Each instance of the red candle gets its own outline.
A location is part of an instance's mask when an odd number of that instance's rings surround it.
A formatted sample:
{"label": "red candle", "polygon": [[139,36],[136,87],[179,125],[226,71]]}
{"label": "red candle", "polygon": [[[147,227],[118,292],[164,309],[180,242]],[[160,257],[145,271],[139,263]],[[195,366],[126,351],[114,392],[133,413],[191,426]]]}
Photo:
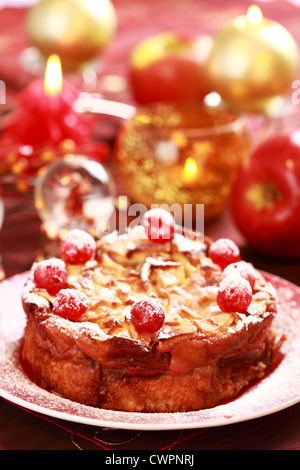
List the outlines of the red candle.
{"label": "red candle", "polygon": [[87,117],[75,112],[73,105],[78,96],[78,91],[63,81],[59,56],[52,55],[48,59],[44,81],[40,80],[34,81],[25,89],[20,94],[18,98],[18,106],[16,110],[10,117],[4,129],[7,138],[10,138],[14,142],[18,142],[24,145],[29,145],[34,147],[48,145],[56,145],[62,142],[70,139],[77,145],[83,145],[90,136],[92,131],[91,122]]}

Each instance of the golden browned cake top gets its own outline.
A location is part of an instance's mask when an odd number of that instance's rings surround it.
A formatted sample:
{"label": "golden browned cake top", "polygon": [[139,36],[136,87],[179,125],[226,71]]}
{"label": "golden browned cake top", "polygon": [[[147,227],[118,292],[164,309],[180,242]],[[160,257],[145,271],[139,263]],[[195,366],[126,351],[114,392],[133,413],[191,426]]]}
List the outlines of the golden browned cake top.
{"label": "golden browned cake top", "polygon": [[[105,340],[112,338],[122,338],[135,341],[147,348],[153,340],[159,343],[161,351],[168,349],[169,345],[185,339],[228,337],[251,324],[261,321],[264,316],[276,311],[276,297],[274,289],[257,271],[251,302],[245,313],[221,311],[216,299],[224,271],[207,255],[211,243],[205,239],[191,238],[181,233],[175,233],[173,240],[162,243],[153,243],[147,236],[142,226],[136,226],[123,235],[116,233],[109,234],[97,242],[97,253],[95,258],[81,265],[67,264],[67,286],[85,293],[88,298],[89,306],[86,312],[74,322],[61,318],[59,324],[65,329],[70,328],[75,335],[79,328]],[[131,308],[136,301],[144,298],[153,298],[158,300],[162,306],[165,314],[164,324],[154,334],[137,330],[131,320]],[[39,315],[43,318],[50,315],[54,324],[56,316],[51,311],[55,296],[48,293],[46,289],[39,288],[31,277],[24,290],[23,301],[26,311]]]}

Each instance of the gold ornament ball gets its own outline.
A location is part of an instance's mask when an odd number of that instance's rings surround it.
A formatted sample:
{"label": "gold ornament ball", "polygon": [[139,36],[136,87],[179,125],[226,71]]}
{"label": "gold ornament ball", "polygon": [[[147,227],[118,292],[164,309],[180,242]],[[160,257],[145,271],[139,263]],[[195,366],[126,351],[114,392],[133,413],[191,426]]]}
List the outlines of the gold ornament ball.
{"label": "gold ornament ball", "polygon": [[117,18],[115,10],[110,0],[41,0],[29,10],[27,18],[27,33],[32,45],[36,47],[45,58],[53,54],[59,55],[63,69],[76,69],[96,58],[102,52],[112,39],[115,33],[117,26]]}
{"label": "gold ornament ball", "polygon": [[282,97],[288,94],[291,90],[292,83],[296,77],[298,66],[298,49],[295,41],[289,32],[280,24],[271,20],[265,19],[256,10],[256,18],[250,15],[238,17],[216,35],[212,49],[206,64],[206,71],[214,86],[215,91],[219,93],[224,101],[244,111],[261,112],[267,112],[274,98]]}

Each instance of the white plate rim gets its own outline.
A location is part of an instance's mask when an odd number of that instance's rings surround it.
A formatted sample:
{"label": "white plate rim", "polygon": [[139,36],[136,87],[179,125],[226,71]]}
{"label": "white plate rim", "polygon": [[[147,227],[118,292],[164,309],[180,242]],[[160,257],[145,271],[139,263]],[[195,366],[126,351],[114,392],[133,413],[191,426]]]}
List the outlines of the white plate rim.
{"label": "white plate rim", "polygon": [[[296,395],[281,402],[268,407],[239,415],[227,416],[233,403],[238,403],[246,395],[259,387],[264,387],[264,382],[268,379],[264,379],[244,394],[227,404],[223,404],[209,410],[202,410],[183,413],[172,413],[168,414],[160,413],[155,414],[143,413],[134,413],[118,411],[104,410],[98,410],[103,417],[97,416],[97,409],[85,405],[75,404],[83,415],[74,414],[67,411],[69,405],[74,403],[67,399],[57,396],[54,397],[65,410],[57,410],[31,402],[18,396],[17,394],[8,392],[0,383],[0,396],[4,399],[11,403],[38,414],[75,423],[79,423],[93,426],[106,427],[113,429],[118,429],[146,431],[154,431],[203,428],[223,426],[259,418],[281,411],[294,405],[300,402],[300,383]],[[22,273],[2,282],[3,283],[15,282],[21,288],[28,273]],[[300,297],[300,288],[295,285],[276,276],[268,275],[273,279],[282,284],[288,288],[295,289]],[[212,416],[216,411],[220,412],[220,417],[211,418],[207,418],[211,412]],[[45,395],[49,394],[49,399],[53,399],[53,393],[42,390]],[[5,288],[0,283],[0,294]],[[279,367],[284,367],[284,359]],[[300,331],[297,335],[297,339],[300,340]],[[269,375],[276,374],[277,369]],[[300,372],[297,376],[300,382]],[[155,418],[154,422],[150,422],[153,417]],[[28,379],[23,371],[23,373],[27,381]],[[90,413],[96,416],[90,417]],[[1,309],[0,311],[0,321],[1,319]],[[300,314],[299,316],[299,326],[300,324]],[[136,417],[136,422],[132,419]]]}
{"label": "white plate rim", "polygon": [[[53,410],[29,403],[10,394],[0,389],[0,396],[12,404],[39,414],[42,415],[74,423],[83,424],[98,427],[103,427],[113,429],[144,431],[165,431],[182,430],[197,429],[226,426],[229,425],[248,421],[270,415],[284,410],[299,403],[300,401],[300,397],[285,403],[266,410],[263,412],[252,413],[248,416],[244,416],[227,419],[226,420],[221,418],[218,420],[207,422],[196,421],[192,423],[171,423],[153,424],[145,423],[141,424],[137,423],[118,421],[114,422],[109,419],[90,418],[82,416],[82,417],[62,412],[56,412]],[[124,412],[113,412],[115,413],[128,414]],[[189,412],[186,413],[188,416]]]}

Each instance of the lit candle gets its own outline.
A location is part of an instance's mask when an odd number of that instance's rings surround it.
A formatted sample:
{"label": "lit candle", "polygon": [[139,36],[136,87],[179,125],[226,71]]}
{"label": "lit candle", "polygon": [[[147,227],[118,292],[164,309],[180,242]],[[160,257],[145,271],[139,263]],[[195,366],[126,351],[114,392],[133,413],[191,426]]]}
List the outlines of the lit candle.
{"label": "lit candle", "polygon": [[291,86],[297,74],[298,62],[298,49],[295,41],[289,32],[280,24],[272,20],[264,18],[259,6],[251,6],[248,10],[247,15],[237,17],[216,35],[212,49],[206,64],[207,70],[215,89],[226,102],[243,110],[258,111],[267,111],[274,98],[286,96],[291,90]]}
{"label": "lit candle", "polygon": [[50,96],[54,96],[60,94],[62,90],[63,79],[62,74],[61,63],[60,58],[56,55],[52,55],[48,60],[45,75],[44,84],[44,88],[46,95]]}
{"label": "lit candle", "polygon": [[262,13],[259,7],[255,5],[251,6],[250,6],[247,13],[247,20],[249,24],[250,25],[254,25],[252,26],[258,25],[262,22],[263,18]]}
{"label": "lit candle", "polygon": [[195,161],[192,157],[188,157],[185,162],[185,164],[183,172],[183,177],[184,183],[190,184],[196,181],[198,173],[198,170],[197,165]]}
{"label": "lit candle", "polygon": [[25,89],[19,95],[16,109],[10,117],[4,129],[6,137],[11,137],[12,142],[18,142],[23,145],[28,145],[34,147],[41,147],[47,145],[56,145],[67,140],[71,140],[77,145],[84,144],[91,133],[91,121],[85,116],[74,111],[74,103],[80,93],[63,80],[60,61],[58,56],[54,55],[49,57],[46,68],[44,80],[38,80],[34,81]]}

